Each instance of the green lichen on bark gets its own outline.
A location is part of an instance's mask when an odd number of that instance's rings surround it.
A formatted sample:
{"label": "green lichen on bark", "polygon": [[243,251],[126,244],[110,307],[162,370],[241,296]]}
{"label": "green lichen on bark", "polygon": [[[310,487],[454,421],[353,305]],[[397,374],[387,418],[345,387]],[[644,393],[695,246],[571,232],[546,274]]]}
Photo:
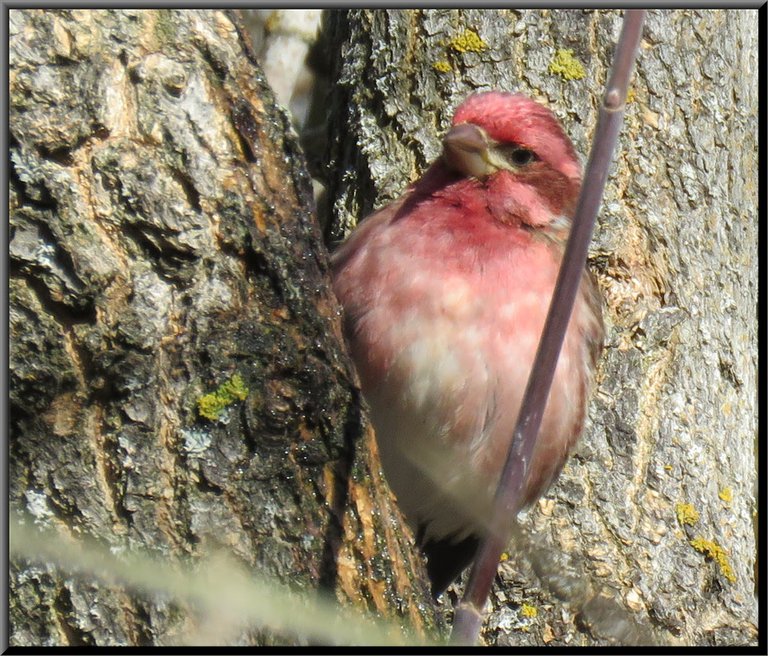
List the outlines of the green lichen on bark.
{"label": "green lichen on bark", "polygon": [[722,574],[730,583],[736,582],[736,576],[728,557],[728,553],[722,546],[711,540],[707,540],[701,537],[698,537],[691,541],[691,546],[699,552],[705,555],[705,557],[716,562],[719,567]]}
{"label": "green lichen on bark", "polygon": [[242,378],[239,374],[234,374],[232,377],[223,383],[214,391],[205,395],[197,400],[199,414],[206,419],[217,420],[226,407],[239,400],[244,400],[247,396],[249,392]]}
{"label": "green lichen on bark", "polygon": [[549,65],[549,73],[559,75],[565,80],[576,80],[583,79],[586,75],[583,64],[575,58],[572,49],[558,49],[555,53]]}
{"label": "green lichen on bark", "polygon": [[464,32],[451,39],[448,44],[451,49],[459,53],[472,52],[480,53],[488,49],[488,45],[479,35],[476,31],[467,28]]}
{"label": "green lichen on bark", "polygon": [[689,525],[691,526],[696,524],[699,519],[699,513],[691,503],[677,503],[675,507],[678,522],[682,526]]}

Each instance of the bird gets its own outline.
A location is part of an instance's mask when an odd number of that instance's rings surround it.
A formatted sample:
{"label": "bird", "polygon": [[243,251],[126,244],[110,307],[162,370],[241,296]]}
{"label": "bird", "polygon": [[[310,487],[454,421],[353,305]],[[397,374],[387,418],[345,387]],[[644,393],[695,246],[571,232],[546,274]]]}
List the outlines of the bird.
{"label": "bird", "polygon": [[[442,142],[442,153],[400,197],[362,220],[331,256],[332,285],[341,307],[344,333],[370,412],[384,475],[426,558],[433,597],[438,598],[472,561],[490,523],[494,495],[512,438],[523,395],[549,307],[581,185],[581,168],[574,146],[550,109],[521,93],[490,91],[471,94],[457,107]],[[523,508],[542,496],[559,474],[582,431],[604,335],[601,299],[594,277],[585,266],[523,489]]]}

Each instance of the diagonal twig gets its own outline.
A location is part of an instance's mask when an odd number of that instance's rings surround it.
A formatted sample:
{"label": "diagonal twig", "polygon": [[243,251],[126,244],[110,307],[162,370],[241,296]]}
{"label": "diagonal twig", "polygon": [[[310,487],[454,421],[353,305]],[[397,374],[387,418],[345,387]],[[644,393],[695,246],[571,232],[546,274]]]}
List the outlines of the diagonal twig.
{"label": "diagonal twig", "polygon": [[503,549],[520,505],[521,494],[529,472],[529,465],[562,344],[580,282],[595,221],[623,117],[629,79],[638,48],[645,16],[645,10],[627,10],[624,15],[622,31],[615,53],[611,74],[604,97],[575,215],[541,339],[523,398],[517,424],[496,494],[491,528],[480,546],[463,598],[456,611],[451,639],[453,643],[468,645],[475,644],[482,621],[482,614]]}

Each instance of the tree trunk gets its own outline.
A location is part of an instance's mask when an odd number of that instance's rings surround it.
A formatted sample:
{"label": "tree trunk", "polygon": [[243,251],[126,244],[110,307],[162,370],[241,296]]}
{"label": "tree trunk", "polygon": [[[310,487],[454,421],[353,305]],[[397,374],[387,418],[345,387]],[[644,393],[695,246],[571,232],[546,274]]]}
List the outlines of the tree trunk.
{"label": "tree trunk", "polygon": [[[616,159],[590,256],[604,295],[608,333],[587,433],[556,485],[523,520],[523,526],[539,535],[536,550],[514,554],[502,567],[483,637],[490,644],[598,644],[617,638],[619,619],[629,619],[662,642],[700,645],[755,644],[757,622],[755,592],[757,189],[757,11],[651,11],[648,16]],[[393,11],[329,11],[324,28],[334,84],[323,106],[328,108],[326,236],[339,240],[360,217],[398,196],[440,152],[439,138],[448,126],[452,109],[471,91],[493,89],[524,91],[552,107],[585,160],[621,22],[620,12],[569,10],[505,11],[469,10]],[[556,572],[541,566],[540,554],[548,551],[559,567],[579,572],[571,591],[557,588]]]}
{"label": "tree trunk", "polygon": [[[354,375],[341,340],[338,306],[330,290],[325,249],[313,213],[310,181],[296,140],[261,75],[234,13],[215,11],[62,11],[10,10],[10,494],[13,516],[22,511],[67,536],[94,538],[114,552],[138,547],[177,563],[222,548],[259,574],[274,576],[300,590],[332,589],[337,597],[389,617],[404,617],[423,633],[433,631],[439,619],[428,603],[422,570],[381,477]],[[186,606],[23,560],[13,562],[10,583],[10,641],[12,645],[150,645],[188,641],[199,618]],[[226,642],[277,641],[251,628],[225,637]]]}

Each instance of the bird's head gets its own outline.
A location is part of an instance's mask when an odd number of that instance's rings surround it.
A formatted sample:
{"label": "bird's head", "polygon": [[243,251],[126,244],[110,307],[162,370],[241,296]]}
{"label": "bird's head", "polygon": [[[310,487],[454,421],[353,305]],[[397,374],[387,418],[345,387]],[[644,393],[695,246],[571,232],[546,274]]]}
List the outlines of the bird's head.
{"label": "bird's head", "polygon": [[457,108],[452,121],[453,126],[443,139],[443,161],[448,168],[460,176],[477,180],[490,191],[500,213],[518,217],[523,224],[543,226],[559,216],[570,216],[574,210],[580,186],[581,170],[573,145],[550,110],[524,95],[500,92],[487,92],[472,95]]}

